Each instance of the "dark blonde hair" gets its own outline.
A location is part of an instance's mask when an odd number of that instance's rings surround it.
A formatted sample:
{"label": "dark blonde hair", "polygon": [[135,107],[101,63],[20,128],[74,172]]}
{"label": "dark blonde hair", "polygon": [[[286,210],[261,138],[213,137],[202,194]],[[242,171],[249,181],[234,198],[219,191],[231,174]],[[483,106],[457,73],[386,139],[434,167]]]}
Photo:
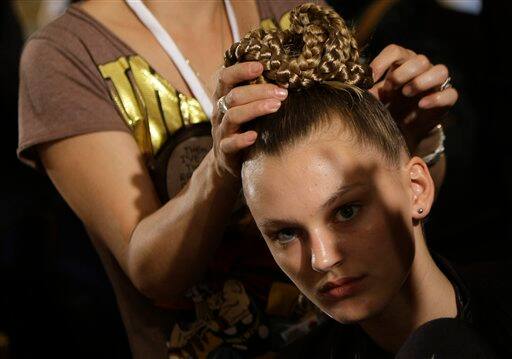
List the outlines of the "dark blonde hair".
{"label": "dark blonde hair", "polygon": [[309,2],[293,9],[290,14],[291,27],[286,30],[275,29],[268,31],[261,29],[254,30],[245,35],[239,42],[233,44],[225,55],[225,65],[229,66],[238,62],[257,61],[264,65],[264,73],[254,82],[269,82],[288,88],[289,94],[277,112],[257,119],[248,123],[245,130],[252,129],[259,133],[258,139],[250,149],[250,153],[276,154],[285,147],[306,136],[314,129],[339,118],[353,134],[352,138],[360,143],[372,146],[382,151],[384,156],[394,163],[398,163],[401,155],[407,148],[401,132],[385,107],[367,91],[373,84],[371,68],[360,62],[357,44],[352,32],[343,19],[333,10]]}

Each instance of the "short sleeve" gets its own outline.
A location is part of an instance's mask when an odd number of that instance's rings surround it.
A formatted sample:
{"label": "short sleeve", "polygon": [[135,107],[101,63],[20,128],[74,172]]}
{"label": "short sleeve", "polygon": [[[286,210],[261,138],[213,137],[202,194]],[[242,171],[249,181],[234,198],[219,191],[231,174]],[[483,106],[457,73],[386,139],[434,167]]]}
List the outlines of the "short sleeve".
{"label": "short sleeve", "polygon": [[40,163],[35,147],[40,144],[73,136],[100,131],[118,131],[131,132],[118,112],[109,95],[108,88],[104,83],[98,70],[87,50],[79,41],[63,46],[49,39],[41,38],[32,38],[26,45],[22,54],[20,66],[19,121],[19,134],[18,155],[20,160],[33,167],[39,167]]}

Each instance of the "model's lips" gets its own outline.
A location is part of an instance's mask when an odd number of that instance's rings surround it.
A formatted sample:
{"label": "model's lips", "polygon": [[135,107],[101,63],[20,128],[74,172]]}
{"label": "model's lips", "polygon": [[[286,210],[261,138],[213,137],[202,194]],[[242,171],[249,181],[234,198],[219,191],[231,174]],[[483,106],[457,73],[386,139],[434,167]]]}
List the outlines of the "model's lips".
{"label": "model's lips", "polygon": [[327,299],[335,300],[339,300],[354,294],[359,290],[362,281],[365,277],[365,275],[354,277],[345,277],[330,281],[320,287],[318,291],[319,295]]}

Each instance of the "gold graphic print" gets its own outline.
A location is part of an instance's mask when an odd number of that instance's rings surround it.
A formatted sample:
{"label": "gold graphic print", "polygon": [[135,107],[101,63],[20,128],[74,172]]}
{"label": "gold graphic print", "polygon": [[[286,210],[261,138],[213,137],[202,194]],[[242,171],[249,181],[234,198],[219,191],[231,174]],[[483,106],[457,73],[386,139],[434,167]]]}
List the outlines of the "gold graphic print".
{"label": "gold graphic print", "polygon": [[151,146],[151,140],[149,136],[149,130],[147,121],[145,119],[144,111],[141,110],[142,103],[139,103],[139,99],[134,90],[126,73],[130,67],[126,58],[122,57],[116,61],[103,65],[99,67],[101,73],[104,78],[111,80],[114,88],[111,91],[111,95],[115,103],[122,115],[126,123],[131,129],[140,149],[145,156],[151,156],[153,153]]}
{"label": "gold graphic print", "polygon": [[[164,78],[154,71],[142,57],[136,55],[132,56],[121,57],[114,61],[99,66],[100,73],[105,80],[111,81],[111,96],[126,123],[130,128],[139,147],[146,158],[150,158],[158,153],[169,137],[181,128],[208,121],[207,117],[197,100],[180,93],[169,84]],[[284,30],[290,27],[290,13],[286,12],[277,23],[272,19],[265,19],[260,22],[261,28],[268,30],[279,27]]]}
{"label": "gold graphic print", "polygon": [[132,131],[135,139],[142,153],[148,158],[157,154],[169,137],[182,127],[209,121],[197,100],[188,97],[178,92],[162,77],[153,71],[149,65],[141,56],[136,56],[122,57],[112,62],[99,66],[100,72],[105,80],[112,81],[111,95],[123,118]]}
{"label": "gold graphic print", "polygon": [[[222,288],[217,291],[204,290],[207,288],[193,288],[191,295],[195,304],[196,320],[188,323],[178,323],[174,325],[167,345],[170,359],[184,359],[228,357],[227,352],[233,353],[232,357],[240,357],[234,354],[238,351],[247,353],[249,341],[257,337],[260,341],[268,339],[269,329],[265,324],[261,323],[260,314],[254,307],[251,308],[251,301],[242,283],[237,280],[225,280]],[[219,354],[224,351],[224,355]]]}
{"label": "gold graphic print", "polygon": [[261,28],[267,31],[274,30],[278,28],[278,25],[281,30],[285,30],[289,29],[291,24],[290,17],[290,11],[283,13],[277,24],[274,19],[270,18],[265,19],[261,20],[260,25]]}

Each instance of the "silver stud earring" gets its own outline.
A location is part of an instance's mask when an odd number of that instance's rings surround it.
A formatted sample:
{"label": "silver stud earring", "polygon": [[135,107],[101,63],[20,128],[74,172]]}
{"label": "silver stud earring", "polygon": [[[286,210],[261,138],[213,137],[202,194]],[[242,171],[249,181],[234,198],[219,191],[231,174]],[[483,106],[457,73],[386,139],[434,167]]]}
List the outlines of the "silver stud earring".
{"label": "silver stud earring", "polygon": [[420,208],[416,211],[420,214],[422,214],[424,212],[423,208]]}

